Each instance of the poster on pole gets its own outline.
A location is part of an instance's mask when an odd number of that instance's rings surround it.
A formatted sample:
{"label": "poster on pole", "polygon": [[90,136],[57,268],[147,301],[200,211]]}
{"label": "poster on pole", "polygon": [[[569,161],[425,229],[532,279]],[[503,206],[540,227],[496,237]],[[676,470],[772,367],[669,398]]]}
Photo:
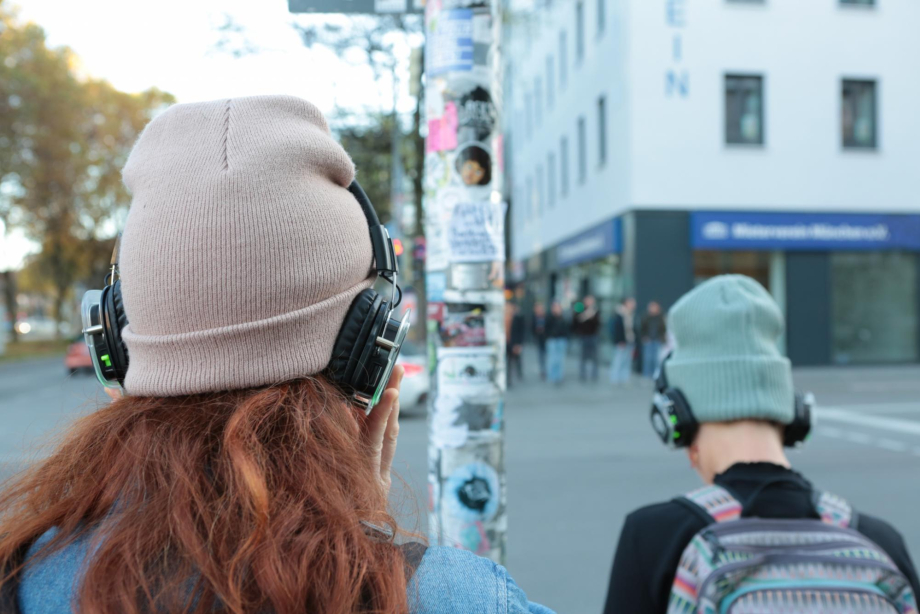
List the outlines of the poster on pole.
{"label": "poster on pole", "polygon": [[473,11],[469,9],[442,10],[436,18],[429,20],[427,26],[428,40],[426,46],[426,73],[430,76],[436,76],[451,72],[472,71],[474,64]]}
{"label": "poster on pole", "polygon": [[451,263],[468,263],[502,261],[505,255],[504,236],[504,204],[488,201],[460,202],[453,206],[448,227],[448,241]]}
{"label": "poster on pole", "polygon": [[497,355],[494,345],[484,347],[470,347],[438,348],[437,355],[438,361],[437,376],[438,394],[460,398],[481,397],[492,395],[498,391],[497,382]]}

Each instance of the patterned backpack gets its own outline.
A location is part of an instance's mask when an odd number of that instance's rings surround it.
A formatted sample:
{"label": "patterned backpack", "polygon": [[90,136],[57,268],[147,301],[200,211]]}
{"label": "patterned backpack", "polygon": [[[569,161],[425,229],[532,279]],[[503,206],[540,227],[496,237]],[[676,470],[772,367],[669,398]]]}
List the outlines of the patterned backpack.
{"label": "patterned backpack", "polygon": [[705,517],[709,524],[695,536],[682,554],[669,601],[668,614],[770,614],[774,613],[845,614],[917,614],[917,602],[908,580],[881,548],[855,530],[858,517],[846,501],[828,493],[815,492],[812,500],[821,519],[766,519],[741,516],[743,506],[725,488],[714,485],[696,490],[677,500]]}

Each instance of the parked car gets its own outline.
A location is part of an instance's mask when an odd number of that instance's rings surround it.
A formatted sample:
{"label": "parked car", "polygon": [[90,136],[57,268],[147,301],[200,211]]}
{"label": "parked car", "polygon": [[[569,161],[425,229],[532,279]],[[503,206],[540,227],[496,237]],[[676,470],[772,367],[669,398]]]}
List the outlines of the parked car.
{"label": "parked car", "polygon": [[92,374],[94,370],[89,350],[82,334],[79,337],[73,340],[69,347],[64,359],[65,367],[71,375],[81,372]]}
{"label": "parked car", "polygon": [[425,348],[408,341],[403,343],[397,363],[403,365],[405,373],[400,392],[400,412],[409,415],[426,414],[429,385],[428,360]]}

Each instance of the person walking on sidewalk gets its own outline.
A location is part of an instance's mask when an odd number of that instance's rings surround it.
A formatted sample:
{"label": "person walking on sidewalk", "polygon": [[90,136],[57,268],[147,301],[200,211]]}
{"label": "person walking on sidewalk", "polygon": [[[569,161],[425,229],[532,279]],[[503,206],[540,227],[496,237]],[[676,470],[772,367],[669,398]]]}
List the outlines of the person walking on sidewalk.
{"label": "person walking on sidewalk", "polygon": [[532,332],[538,351],[538,356],[539,368],[541,380],[545,380],[547,376],[547,315],[544,303],[538,301],[534,306],[533,311]]}
{"label": "person walking on sidewalk", "polygon": [[547,320],[546,330],[547,342],[547,377],[548,381],[557,385],[561,385],[564,379],[565,363],[568,345],[569,327],[564,315],[560,301],[553,301],[551,305],[551,313]]}
{"label": "person walking on sidewalk", "polygon": [[635,349],[635,336],[634,313],[636,304],[633,298],[627,297],[617,306],[615,315],[612,321],[612,338],[614,345],[614,354],[610,372],[610,381],[616,384],[623,384],[628,383],[631,377],[633,356]]}
{"label": "person walking on sidewalk", "polygon": [[787,614],[857,612],[916,613],[917,573],[901,534],[885,521],[853,509],[845,499],[820,490],[793,468],[783,448],[803,443],[811,430],[812,397],[794,391],[791,364],[778,347],[785,329],[781,310],[766,290],[753,279],[736,274],[711,279],[684,296],[670,311],[668,322],[678,345],[661,366],[651,412],[653,430],[669,448],[685,449],[690,463],[705,484],[683,496],[636,510],[625,519],[613,565],[604,614],[688,614],[698,612],[781,612]]}
{"label": "person walking on sidewalk", "polygon": [[598,376],[598,353],[600,321],[600,316],[596,306],[596,302],[594,296],[588,295],[583,300],[584,310],[574,315],[574,333],[581,341],[581,352],[579,372],[581,382],[589,380],[588,367],[590,363],[590,381],[596,381]]}
{"label": "person walking on sidewalk", "polygon": [[525,322],[518,306],[509,301],[506,305],[506,328],[507,332],[506,343],[507,365],[507,387],[511,388],[513,379],[515,375],[518,381],[523,382],[522,355],[525,332]]}
{"label": "person walking on sidewalk", "polygon": [[654,378],[661,358],[661,352],[667,337],[666,322],[659,303],[653,300],[648,305],[646,314],[641,323],[640,330],[643,346],[642,356],[643,364],[643,376],[647,378]]}

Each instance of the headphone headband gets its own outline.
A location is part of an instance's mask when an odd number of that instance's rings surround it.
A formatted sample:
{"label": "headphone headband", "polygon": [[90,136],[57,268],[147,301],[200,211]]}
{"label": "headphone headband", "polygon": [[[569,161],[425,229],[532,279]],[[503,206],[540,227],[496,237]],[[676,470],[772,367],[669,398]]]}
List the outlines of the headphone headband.
{"label": "headphone headband", "polygon": [[353,195],[361,207],[369,227],[376,270],[380,276],[395,284],[395,277],[398,273],[398,266],[392,241],[387,230],[380,222],[375,210],[365,192],[357,180],[353,180],[348,189]]}

